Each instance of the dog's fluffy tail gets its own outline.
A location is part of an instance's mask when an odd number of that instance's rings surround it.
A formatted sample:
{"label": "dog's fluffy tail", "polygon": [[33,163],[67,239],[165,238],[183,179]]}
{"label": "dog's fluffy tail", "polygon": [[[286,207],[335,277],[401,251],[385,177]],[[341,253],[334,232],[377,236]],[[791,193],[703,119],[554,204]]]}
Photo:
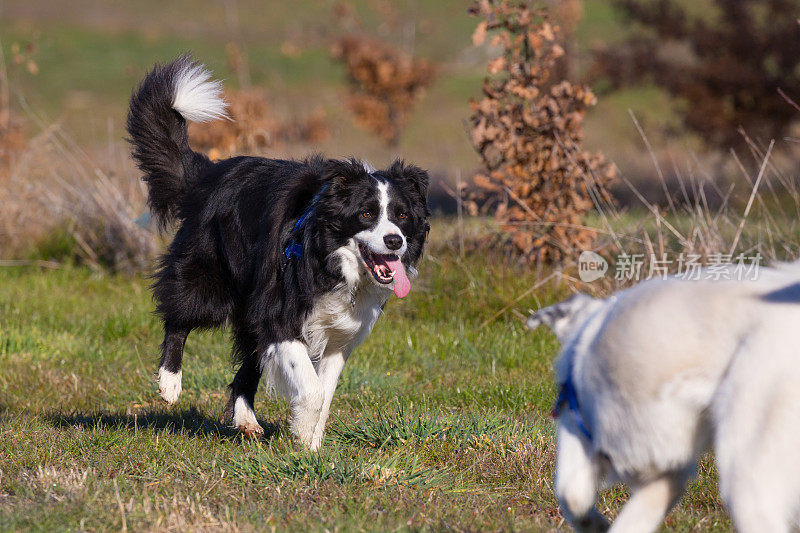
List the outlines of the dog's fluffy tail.
{"label": "dog's fluffy tail", "polygon": [[580,326],[585,319],[604,302],[581,293],[576,293],[567,300],[538,310],[529,317],[526,323],[528,329],[535,329],[542,325],[548,326],[556,335],[561,343],[565,342],[576,328]]}
{"label": "dog's fluffy tail", "polygon": [[221,97],[221,82],[212,80],[210,72],[187,54],[164,66],[156,65],[132,94],[127,122],[129,141],[133,145],[132,154],[144,176],[148,189],[148,200],[152,213],[162,226],[178,216],[178,202],[187,189],[211,163],[204,155],[196,153],[189,147],[186,121],[203,122],[227,117],[226,112],[227,105]]}

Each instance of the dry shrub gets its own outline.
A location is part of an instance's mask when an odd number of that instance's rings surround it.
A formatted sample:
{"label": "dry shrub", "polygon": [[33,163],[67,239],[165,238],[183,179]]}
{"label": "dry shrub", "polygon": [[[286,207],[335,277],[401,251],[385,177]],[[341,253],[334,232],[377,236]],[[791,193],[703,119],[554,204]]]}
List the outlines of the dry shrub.
{"label": "dry shrub", "polygon": [[62,189],[49,193],[50,200],[65,215],[70,233],[77,243],[76,256],[94,268],[103,268],[131,273],[147,269],[152,266],[152,260],[158,250],[156,237],[140,217],[144,211],[142,206],[135,208],[124,196],[120,186],[101,173],[97,173],[96,179],[62,184]]}
{"label": "dry shrub", "polygon": [[[21,121],[10,117],[9,113],[4,120],[2,109],[0,110],[0,167],[6,167],[13,163],[20,155],[24,150],[27,144],[26,136]],[[3,169],[0,169],[0,179],[2,179]]]}
{"label": "dry shrub", "polygon": [[[577,260],[564,262],[554,279],[564,282],[574,290],[604,296],[647,279],[682,273],[690,279],[698,279],[698,269],[706,266],[708,279],[739,279],[737,274],[725,274],[720,267],[724,265],[741,265],[741,273],[757,273],[758,269],[776,262],[796,260],[800,255],[800,187],[794,175],[794,161],[775,157],[775,142],[765,147],[756,143],[748,135],[743,135],[743,142],[749,147],[751,154],[745,161],[733,152],[732,157],[740,175],[726,184],[724,190],[708,176],[708,169],[698,168],[696,159],[687,156],[685,161],[673,159],[673,175],[667,175],[654,156],[655,170],[663,187],[667,180],[677,182],[677,191],[668,195],[667,206],[662,208],[651,202],[629,180],[622,180],[640,202],[641,208],[630,212],[614,209],[602,210],[596,221],[599,235],[592,249],[608,262],[608,269],[598,280],[581,280]],[[720,205],[710,205],[707,199],[714,193],[722,198]],[[753,172],[747,170],[748,163],[759,169]]]}
{"label": "dry shrub", "polygon": [[34,58],[38,50],[38,45],[34,42],[29,42],[22,46],[15,41],[10,48],[10,65],[6,64],[5,57],[0,42],[0,168],[0,180],[3,176],[4,170],[7,171],[8,167],[22,152],[27,144],[24,126],[21,120],[15,116],[11,108],[10,97],[11,84],[9,79],[10,75],[24,70],[27,74],[36,75],[40,70]]}
{"label": "dry shrub", "polygon": [[711,0],[700,10],[684,0],[613,0],[614,6],[629,19],[634,29],[626,40],[596,51],[592,77],[609,81],[613,88],[652,81],[685,104],[679,107],[686,129],[698,133],[710,146],[748,148],[737,130],[741,125],[756,139],[782,138],[797,119],[787,109],[778,91],[782,90],[797,98],[800,81],[800,4],[795,0]]}
{"label": "dry shrub", "polygon": [[116,271],[131,272],[149,268],[157,251],[159,242],[157,235],[147,227],[141,215],[147,211],[145,191],[137,176],[131,172],[116,174],[101,167],[56,126],[51,126],[32,140],[17,162],[9,170],[7,178],[0,183],[0,197],[3,207],[0,211],[0,257],[6,259],[29,255],[36,252],[40,244],[65,233],[69,236],[69,250],[61,250],[70,258],[94,268],[105,268]]}
{"label": "dry shrub", "polygon": [[250,88],[250,80],[248,56],[241,42],[231,41],[226,44],[225,48],[228,68],[236,74],[240,87],[246,88]]}
{"label": "dry shrub", "polygon": [[596,236],[596,230],[585,226],[585,218],[596,202],[610,202],[606,187],[615,177],[614,167],[599,153],[589,153],[580,147],[583,137],[582,124],[587,108],[595,104],[596,99],[588,87],[550,80],[551,71],[564,50],[557,42],[559,28],[550,24],[544,12],[532,9],[526,2],[503,0],[482,0],[473,5],[470,13],[483,17],[473,36],[474,44],[479,45],[492,33],[490,43],[502,51],[488,66],[489,75],[483,83],[483,99],[470,101],[471,111],[470,124],[472,141],[482,160],[485,170],[477,174],[468,193],[468,207],[472,213],[491,211],[509,234],[512,247],[523,259],[547,262],[563,260],[578,250],[590,248]]}
{"label": "dry shrub", "polygon": [[554,20],[558,22],[561,29],[559,42],[566,52],[556,65],[554,76],[559,79],[566,79],[575,74],[578,55],[576,34],[578,26],[584,14],[583,0],[549,0],[546,5],[553,15]]}
{"label": "dry shrub", "polygon": [[435,80],[436,68],[426,60],[415,60],[409,55],[386,43],[363,36],[347,36],[338,40],[331,49],[332,56],[344,64],[347,72],[350,90],[347,104],[355,114],[358,124],[377,135],[388,145],[392,146],[397,144],[415,103]]}
{"label": "dry shrub", "polygon": [[237,153],[249,152],[272,148],[284,143],[295,142],[320,142],[328,138],[329,132],[325,112],[319,108],[301,120],[283,120],[276,116],[269,104],[265,91],[256,89],[227,90],[225,98],[229,103],[230,121],[220,120],[207,123],[190,123],[189,134],[192,146],[196,149],[207,152],[212,159],[224,157]]}

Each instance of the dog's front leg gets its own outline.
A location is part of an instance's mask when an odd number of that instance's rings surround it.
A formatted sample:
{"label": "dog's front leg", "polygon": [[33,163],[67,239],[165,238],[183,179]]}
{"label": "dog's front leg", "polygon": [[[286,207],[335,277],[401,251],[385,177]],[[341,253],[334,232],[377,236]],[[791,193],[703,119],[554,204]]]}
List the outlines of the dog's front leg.
{"label": "dog's front leg", "polygon": [[602,514],[596,509],[595,504],[600,478],[600,469],[590,445],[581,434],[570,414],[566,413],[558,418],[557,433],[557,449],[555,483],[555,490],[562,512],[577,531],[584,532],[604,532],[608,530],[609,524]]}
{"label": "dog's front leg", "polygon": [[321,444],[325,427],[330,411],[331,402],[342,370],[347,358],[345,354],[341,352],[337,352],[323,357],[318,366],[318,374],[323,386],[324,392],[324,399],[320,416],[315,429],[312,445],[312,449],[317,449]]}
{"label": "dog's front leg", "polygon": [[303,445],[315,451],[320,444],[314,442],[314,434],[322,410],[325,397],[323,385],[315,370],[308,353],[306,345],[299,341],[288,341],[276,344],[274,356],[275,371],[274,375],[278,389],[290,402],[291,410],[291,420],[290,427],[293,434]]}
{"label": "dog's front leg", "polygon": [[685,482],[688,476],[685,472],[678,472],[664,475],[651,481],[631,487],[632,495],[624,506],[611,526],[609,533],[633,533],[657,531],[666,514],[682,494]]}

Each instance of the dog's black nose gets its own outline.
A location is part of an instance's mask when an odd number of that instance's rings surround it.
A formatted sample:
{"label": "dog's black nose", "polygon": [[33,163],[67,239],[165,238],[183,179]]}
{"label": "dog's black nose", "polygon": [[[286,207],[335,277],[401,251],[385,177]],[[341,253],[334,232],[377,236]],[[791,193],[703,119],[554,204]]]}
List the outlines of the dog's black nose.
{"label": "dog's black nose", "polygon": [[391,250],[397,250],[401,248],[403,243],[403,239],[400,235],[396,234],[390,234],[384,236],[384,241],[386,246]]}

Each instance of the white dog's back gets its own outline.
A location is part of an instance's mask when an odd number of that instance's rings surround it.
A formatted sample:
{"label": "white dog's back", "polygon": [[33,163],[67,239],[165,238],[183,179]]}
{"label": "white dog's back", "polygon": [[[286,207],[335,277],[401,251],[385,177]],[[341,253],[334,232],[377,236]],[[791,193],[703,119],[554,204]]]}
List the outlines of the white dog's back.
{"label": "white dog's back", "polygon": [[564,413],[559,420],[559,464],[556,484],[566,514],[576,523],[590,515],[598,480],[588,483],[562,461],[585,465],[599,475],[608,474],[631,484],[635,494],[614,524],[614,529],[640,531],[657,527],[673,500],[680,495],[685,480],[693,474],[698,455],[713,441],[717,452],[722,494],[731,509],[737,526],[744,531],[776,531],[765,515],[787,527],[800,502],[800,454],[789,451],[800,449],[800,353],[800,268],[761,269],[757,279],[746,281],[687,281],[675,279],[645,281],[606,300],[577,299],[582,305],[554,306],[534,315],[546,323],[554,316],[560,321],[556,331],[564,347],[556,368],[559,383],[572,382],[579,402],[578,413]]}

